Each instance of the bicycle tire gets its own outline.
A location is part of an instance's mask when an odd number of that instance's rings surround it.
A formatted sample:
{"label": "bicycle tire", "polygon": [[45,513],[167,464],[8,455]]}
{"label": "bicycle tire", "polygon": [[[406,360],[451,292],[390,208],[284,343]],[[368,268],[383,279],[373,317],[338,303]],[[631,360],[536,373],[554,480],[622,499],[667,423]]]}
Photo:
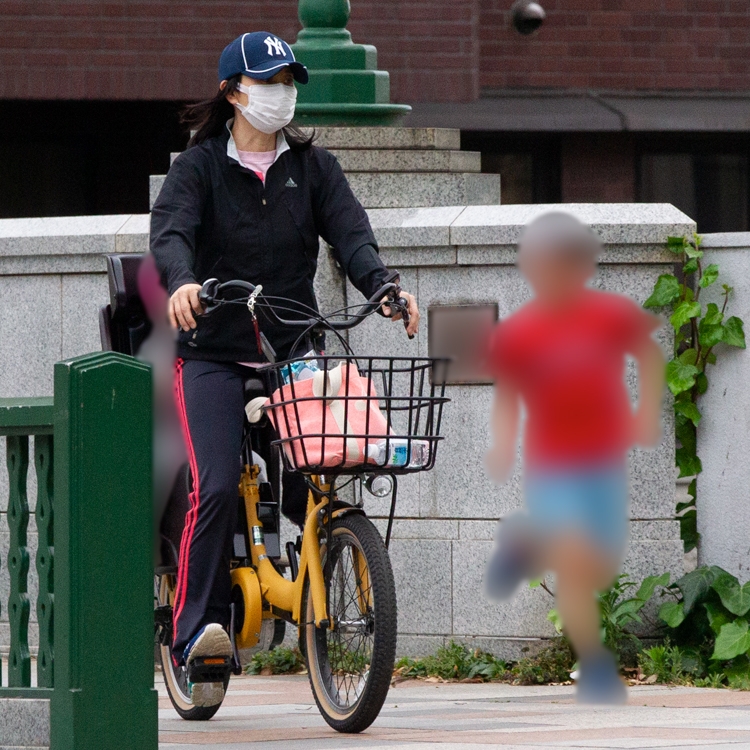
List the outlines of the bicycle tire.
{"label": "bicycle tire", "polygon": [[[167,645],[159,643],[159,653],[162,672],[167,693],[174,708],[182,719],[190,721],[206,721],[212,718],[221,707],[222,703],[210,706],[194,706],[187,691],[184,667],[175,667],[172,658],[172,647],[171,639]],[[170,575],[158,576],[158,604],[170,604],[170,591],[173,595],[173,585],[170,589]],[[224,682],[224,689],[225,695],[229,682],[229,676]]]}
{"label": "bicycle tire", "polygon": [[[394,580],[388,553],[378,532],[369,519],[362,515],[352,514],[334,520],[332,530],[334,543],[326,583],[333,628],[326,630],[314,627],[314,615],[308,582],[305,587],[304,612],[305,657],[312,691],[322,716],[331,727],[340,733],[359,733],[368,728],[379,715],[390,687],[396,652],[397,610]],[[349,595],[344,572],[347,547],[358,551],[351,554],[351,568],[356,567],[359,553],[365,558],[368,581],[364,583],[355,574],[356,601]],[[360,662],[359,682],[355,687],[353,676],[350,683],[356,699],[349,705],[341,702],[342,684],[346,686],[347,671]],[[354,654],[341,644],[353,644],[356,638],[366,645],[361,654]],[[356,620],[348,619],[352,610],[359,611],[360,617]],[[346,636],[355,626],[360,630],[347,641]],[[347,703],[350,696],[350,687],[345,687]],[[363,662],[369,649],[369,663]],[[339,595],[338,586],[342,580],[341,591]]]}

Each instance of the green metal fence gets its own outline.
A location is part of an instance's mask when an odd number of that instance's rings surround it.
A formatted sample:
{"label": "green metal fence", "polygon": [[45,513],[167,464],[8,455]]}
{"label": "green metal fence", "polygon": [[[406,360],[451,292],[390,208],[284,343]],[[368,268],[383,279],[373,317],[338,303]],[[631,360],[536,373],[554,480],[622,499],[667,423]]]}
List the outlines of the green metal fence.
{"label": "green metal fence", "polygon": [[[132,358],[109,352],[78,357],[55,365],[54,399],[0,399],[0,435],[6,435],[9,490],[7,517],[10,534],[8,561],[10,592],[7,607],[11,636],[7,686],[0,686],[0,698],[49,697],[51,750],[157,750],[157,697],[153,684],[153,596],[151,458],[151,375],[148,367]],[[39,539],[35,563],[40,584],[36,607],[39,630],[36,687],[32,688],[31,659],[28,642],[30,607],[27,584],[30,561],[27,530],[30,515],[27,494],[30,439],[33,435],[37,489],[36,520]]]}
{"label": "green metal fence", "polygon": [[49,696],[53,681],[53,639],[52,634],[54,590],[53,575],[54,540],[53,535],[53,400],[49,398],[0,399],[0,435],[6,435],[9,488],[7,513],[10,541],[7,562],[10,581],[10,591],[7,607],[11,640],[7,667],[8,685],[0,695],[27,696],[31,682],[31,661],[28,644],[30,605],[27,589],[30,556],[27,544],[27,529],[30,515],[27,494],[27,480],[29,465],[29,438],[34,435],[34,463],[37,474],[37,494],[36,515],[39,538],[36,566],[39,582],[39,595],[37,601],[37,616],[39,624],[39,651],[36,680],[40,690],[33,691],[36,697]]}

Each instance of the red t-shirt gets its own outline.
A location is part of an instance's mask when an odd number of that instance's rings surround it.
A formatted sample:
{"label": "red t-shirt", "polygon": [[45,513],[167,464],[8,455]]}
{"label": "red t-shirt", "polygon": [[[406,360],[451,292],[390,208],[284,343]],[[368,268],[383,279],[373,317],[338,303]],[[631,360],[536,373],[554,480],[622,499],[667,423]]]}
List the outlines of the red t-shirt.
{"label": "red t-shirt", "polygon": [[492,375],[517,389],[525,405],[527,417],[525,428],[525,463],[534,468],[587,466],[622,459],[632,444],[632,408],[625,382],[625,355],[636,351],[640,343],[658,327],[658,320],[626,296],[587,289],[579,297],[562,307],[547,307],[534,300],[524,305],[497,325],[491,340],[489,363]]}

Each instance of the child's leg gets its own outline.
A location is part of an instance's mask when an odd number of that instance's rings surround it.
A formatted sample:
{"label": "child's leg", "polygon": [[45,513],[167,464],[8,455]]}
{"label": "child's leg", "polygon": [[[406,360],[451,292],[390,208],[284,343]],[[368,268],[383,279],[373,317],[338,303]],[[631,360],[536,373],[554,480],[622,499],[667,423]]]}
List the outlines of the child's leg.
{"label": "child's leg", "polygon": [[600,615],[596,593],[610,585],[616,574],[618,567],[617,560],[605,553],[582,534],[571,532],[555,538],[548,550],[549,567],[556,571],[556,604],[564,625],[566,634],[573,646],[579,661],[579,676],[577,682],[577,701],[585,703],[618,704],[625,703],[627,698],[626,688],[619,677],[616,657],[607,651],[601,641],[600,628]]}
{"label": "child's leg", "polygon": [[484,594],[492,602],[504,602],[513,597],[523,582],[539,576],[544,572],[539,566],[538,555],[538,539],[533,525],[525,513],[516,511],[510,514],[498,524],[495,537],[495,546],[488,561],[483,581]]}
{"label": "child's leg", "polygon": [[596,593],[611,584],[617,572],[617,561],[604,554],[581,534],[569,533],[560,536],[551,541],[547,549],[545,567],[556,572],[556,605],[565,626],[565,631],[580,659],[601,651],[600,616]]}

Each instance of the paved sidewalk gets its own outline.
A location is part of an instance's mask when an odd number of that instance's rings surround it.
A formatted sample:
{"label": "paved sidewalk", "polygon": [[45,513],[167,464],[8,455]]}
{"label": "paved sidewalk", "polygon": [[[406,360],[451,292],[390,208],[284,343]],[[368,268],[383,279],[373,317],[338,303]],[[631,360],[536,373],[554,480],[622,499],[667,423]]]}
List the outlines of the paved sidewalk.
{"label": "paved sidewalk", "polygon": [[522,748],[579,748],[588,750],[604,748],[710,748],[714,750],[750,749],[750,692],[650,686],[631,688],[629,706],[616,708],[579,707],[574,703],[572,687],[515,687],[503,684],[436,684],[414,681],[403,682],[392,688],[379,719],[365,734],[343,736],[332,731],[319,715],[305,676],[232,678],[228,697],[215,718],[208,722],[184,722],[173,711],[160,680],[160,749],[196,750],[200,747],[221,750],[249,750],[254,747],[285,750],[341,750],[345,748],[423,750],[427,747],[468,749],[474,747],[511,749]]}

